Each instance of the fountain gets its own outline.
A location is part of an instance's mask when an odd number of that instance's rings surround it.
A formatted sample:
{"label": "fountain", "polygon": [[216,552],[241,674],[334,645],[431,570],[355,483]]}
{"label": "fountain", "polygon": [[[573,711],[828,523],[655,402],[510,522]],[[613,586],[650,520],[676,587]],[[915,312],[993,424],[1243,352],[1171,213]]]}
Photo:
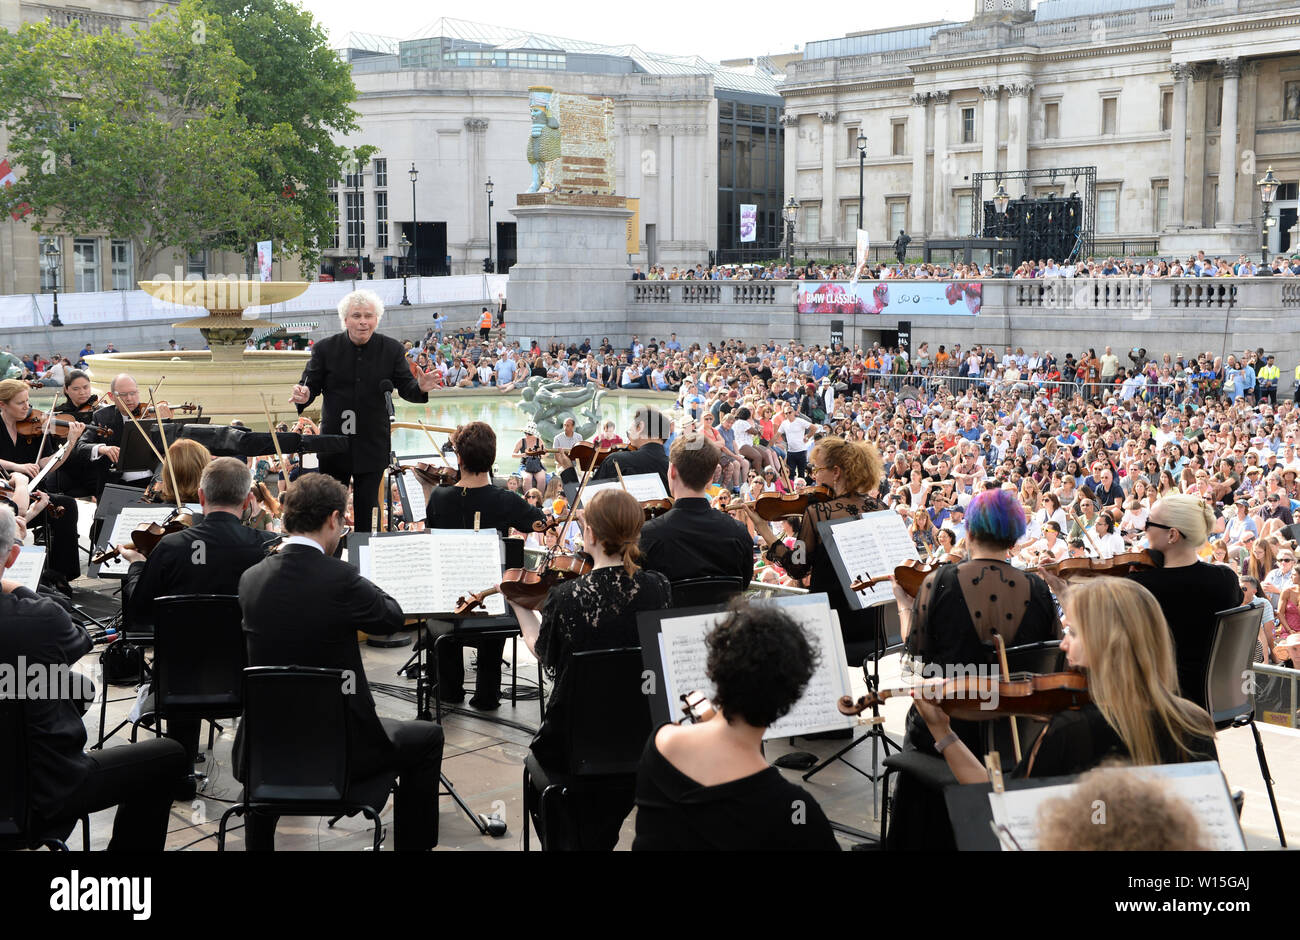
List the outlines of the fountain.
{"label": "fountain", "polygon": [[[140,352],[98,354],[87,357],[92,381],[104,388],[115,374],[130,373],[147,397],[146,388],[162,384],[157,396],[174,404],[189,402],[199,403],[216,424],[227,424],[237,420],[252,428],[264,429],[266,424],[261,395],[265,395],[276,416],[291,420],[297,415],[296,407],[287,402],[290,387],[297,383],[311,354],[306,351],[247,350],[247,340],[255,330],[274,328],[277,324],[263,319],[245,319],[244,312],[247,308],[278,303],[297,297],[308,288],[307,282],[265,282],[242,280],[139,281],[139,287],[161,302],[205,308],[209,315],[172,324],[177,328],[198,328],[209,346],[209,350]],[[320,400],[305,412],[319,419]]]}

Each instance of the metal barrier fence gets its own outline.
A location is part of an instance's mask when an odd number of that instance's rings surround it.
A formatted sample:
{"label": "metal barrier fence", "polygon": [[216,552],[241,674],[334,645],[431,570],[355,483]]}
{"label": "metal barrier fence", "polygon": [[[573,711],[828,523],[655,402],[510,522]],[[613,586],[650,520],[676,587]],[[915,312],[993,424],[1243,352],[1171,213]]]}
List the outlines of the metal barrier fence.
{"label": "metal barrier fence", "polygon": [[1300,671],[1293,669],[1262,663],[1253,663],[1250,668],[1255,674],[1252,696],[1256,717],[1263,722],[1293,729],[1297,728],[1297,712],[1300,708]]}

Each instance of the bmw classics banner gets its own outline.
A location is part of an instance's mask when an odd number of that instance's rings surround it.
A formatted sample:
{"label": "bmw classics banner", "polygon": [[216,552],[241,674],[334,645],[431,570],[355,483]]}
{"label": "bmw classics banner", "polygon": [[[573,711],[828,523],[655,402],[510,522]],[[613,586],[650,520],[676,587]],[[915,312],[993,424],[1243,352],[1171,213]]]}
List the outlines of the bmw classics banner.
{"label": "bmw classics banner", "polygon": [[946,315],[978,316],[982,298],[982,284],[978,282],[937,281],[931,282],[877,280],[852,283],[842,282],[808,282],[797,287],[795,299],[798,313],[855,314],[880,314],[886,312],[903,316]]}

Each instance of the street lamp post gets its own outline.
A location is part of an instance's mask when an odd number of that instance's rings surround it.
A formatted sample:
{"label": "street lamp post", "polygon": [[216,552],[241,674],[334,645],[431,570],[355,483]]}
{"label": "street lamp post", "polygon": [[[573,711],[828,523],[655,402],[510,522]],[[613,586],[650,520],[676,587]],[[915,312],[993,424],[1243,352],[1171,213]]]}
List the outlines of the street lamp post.
{"label": "street lamp post", "polygon": [[493,258],[492,208],[494,204],[492,196],[494,185],[490,177],[486,181],[485,187],[487,198],[488,257],[485,269],[488,273],[492,273],[496,270]]}
{"label": "street lamp post", "polygon": [[407,279],[409,272],[409,267],[407,262],[408,256],[411,247],[411,243],[403,233],[398,243],[399,255],[402,261],[403,296],[399,305],[410,306],[410,303],[407,292]]}
{"label": "street lamp post", "polygon": [[1271,223],[1270,210],[1278,191],[1279,181],[1274,175],[1270,165],[1265,175],[1258,183],[1261,198],[1263,219],[1262,241],[1261,254],[1263,264],[1267,265],[1268,243],[1268,230]]}
{"label": "street lamp post", "polygon": [[793,264],[793,245],[795,226],[800,206],[794,196],[790,196],[783,209],[783,215],[786,225],[786,263],[788,277]]}
{"label": "street lamp post", "polygon": [[[860,131],[857,137],[856,142],[860,157],[859,172],[859,197],[857,229],[861,229],[862,225],[864,209],[864,175],[866,150],[868,140],[864,134]],[[854,240],[856,245],[856,232],[854,232]]]}
{"label": "street lamp post", "polygon": [[418,172],[413,162],[408,173],[412,188],[412,214],[411,267],[418,277],[418,225],[416,219],[416,184],[418,177]]}
{"label": "street lamp post", "polygon": [[51,274],[53,285],[53,314],[50,324],[53,328],[63,326],[58,314],[58,295],[61,254],[58,238],[54,238],[47,242],[44,251],[45,262]]}
{"label": "street lamp post", "polygon": [[362,278],[362,252],[364,215],[361,209],[360,197],[360,186],[362,171],[360,161],[356,159],[355,154],[352,159],[353,169],[353,190],[354,194],[353,209],[356,216],[355,236],[356,240],[356,272],[354,276],[354,282]]}

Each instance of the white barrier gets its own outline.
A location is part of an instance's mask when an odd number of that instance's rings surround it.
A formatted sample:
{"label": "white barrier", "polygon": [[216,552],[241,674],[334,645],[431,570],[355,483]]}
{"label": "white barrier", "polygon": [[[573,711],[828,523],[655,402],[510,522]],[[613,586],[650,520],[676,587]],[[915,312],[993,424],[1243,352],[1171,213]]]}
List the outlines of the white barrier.
{"label": "white barrier", "polygon": [[[59,293],[59,319],[68,326],[125,321],[181,320],[203,315],[198,309],[159,301],[141,290]],[[498,294],[508,294],[508,274],[481,274],[460,276],[408,278],[406,288],[408,299],[415,305],[461,302],[495,303]],[[403,280],[397,278],[356,281],[312,282],[303,294],[287,302],[248,308],[249,312],[258,316],[288,313],[303,313],[333,310],[344,296],[355,288],[371,290],[378,294],[386,306],[397,306],[403,295]],[[54,311],[52,294],[0,295],[0,328],[39,328],[49,323]]]}

